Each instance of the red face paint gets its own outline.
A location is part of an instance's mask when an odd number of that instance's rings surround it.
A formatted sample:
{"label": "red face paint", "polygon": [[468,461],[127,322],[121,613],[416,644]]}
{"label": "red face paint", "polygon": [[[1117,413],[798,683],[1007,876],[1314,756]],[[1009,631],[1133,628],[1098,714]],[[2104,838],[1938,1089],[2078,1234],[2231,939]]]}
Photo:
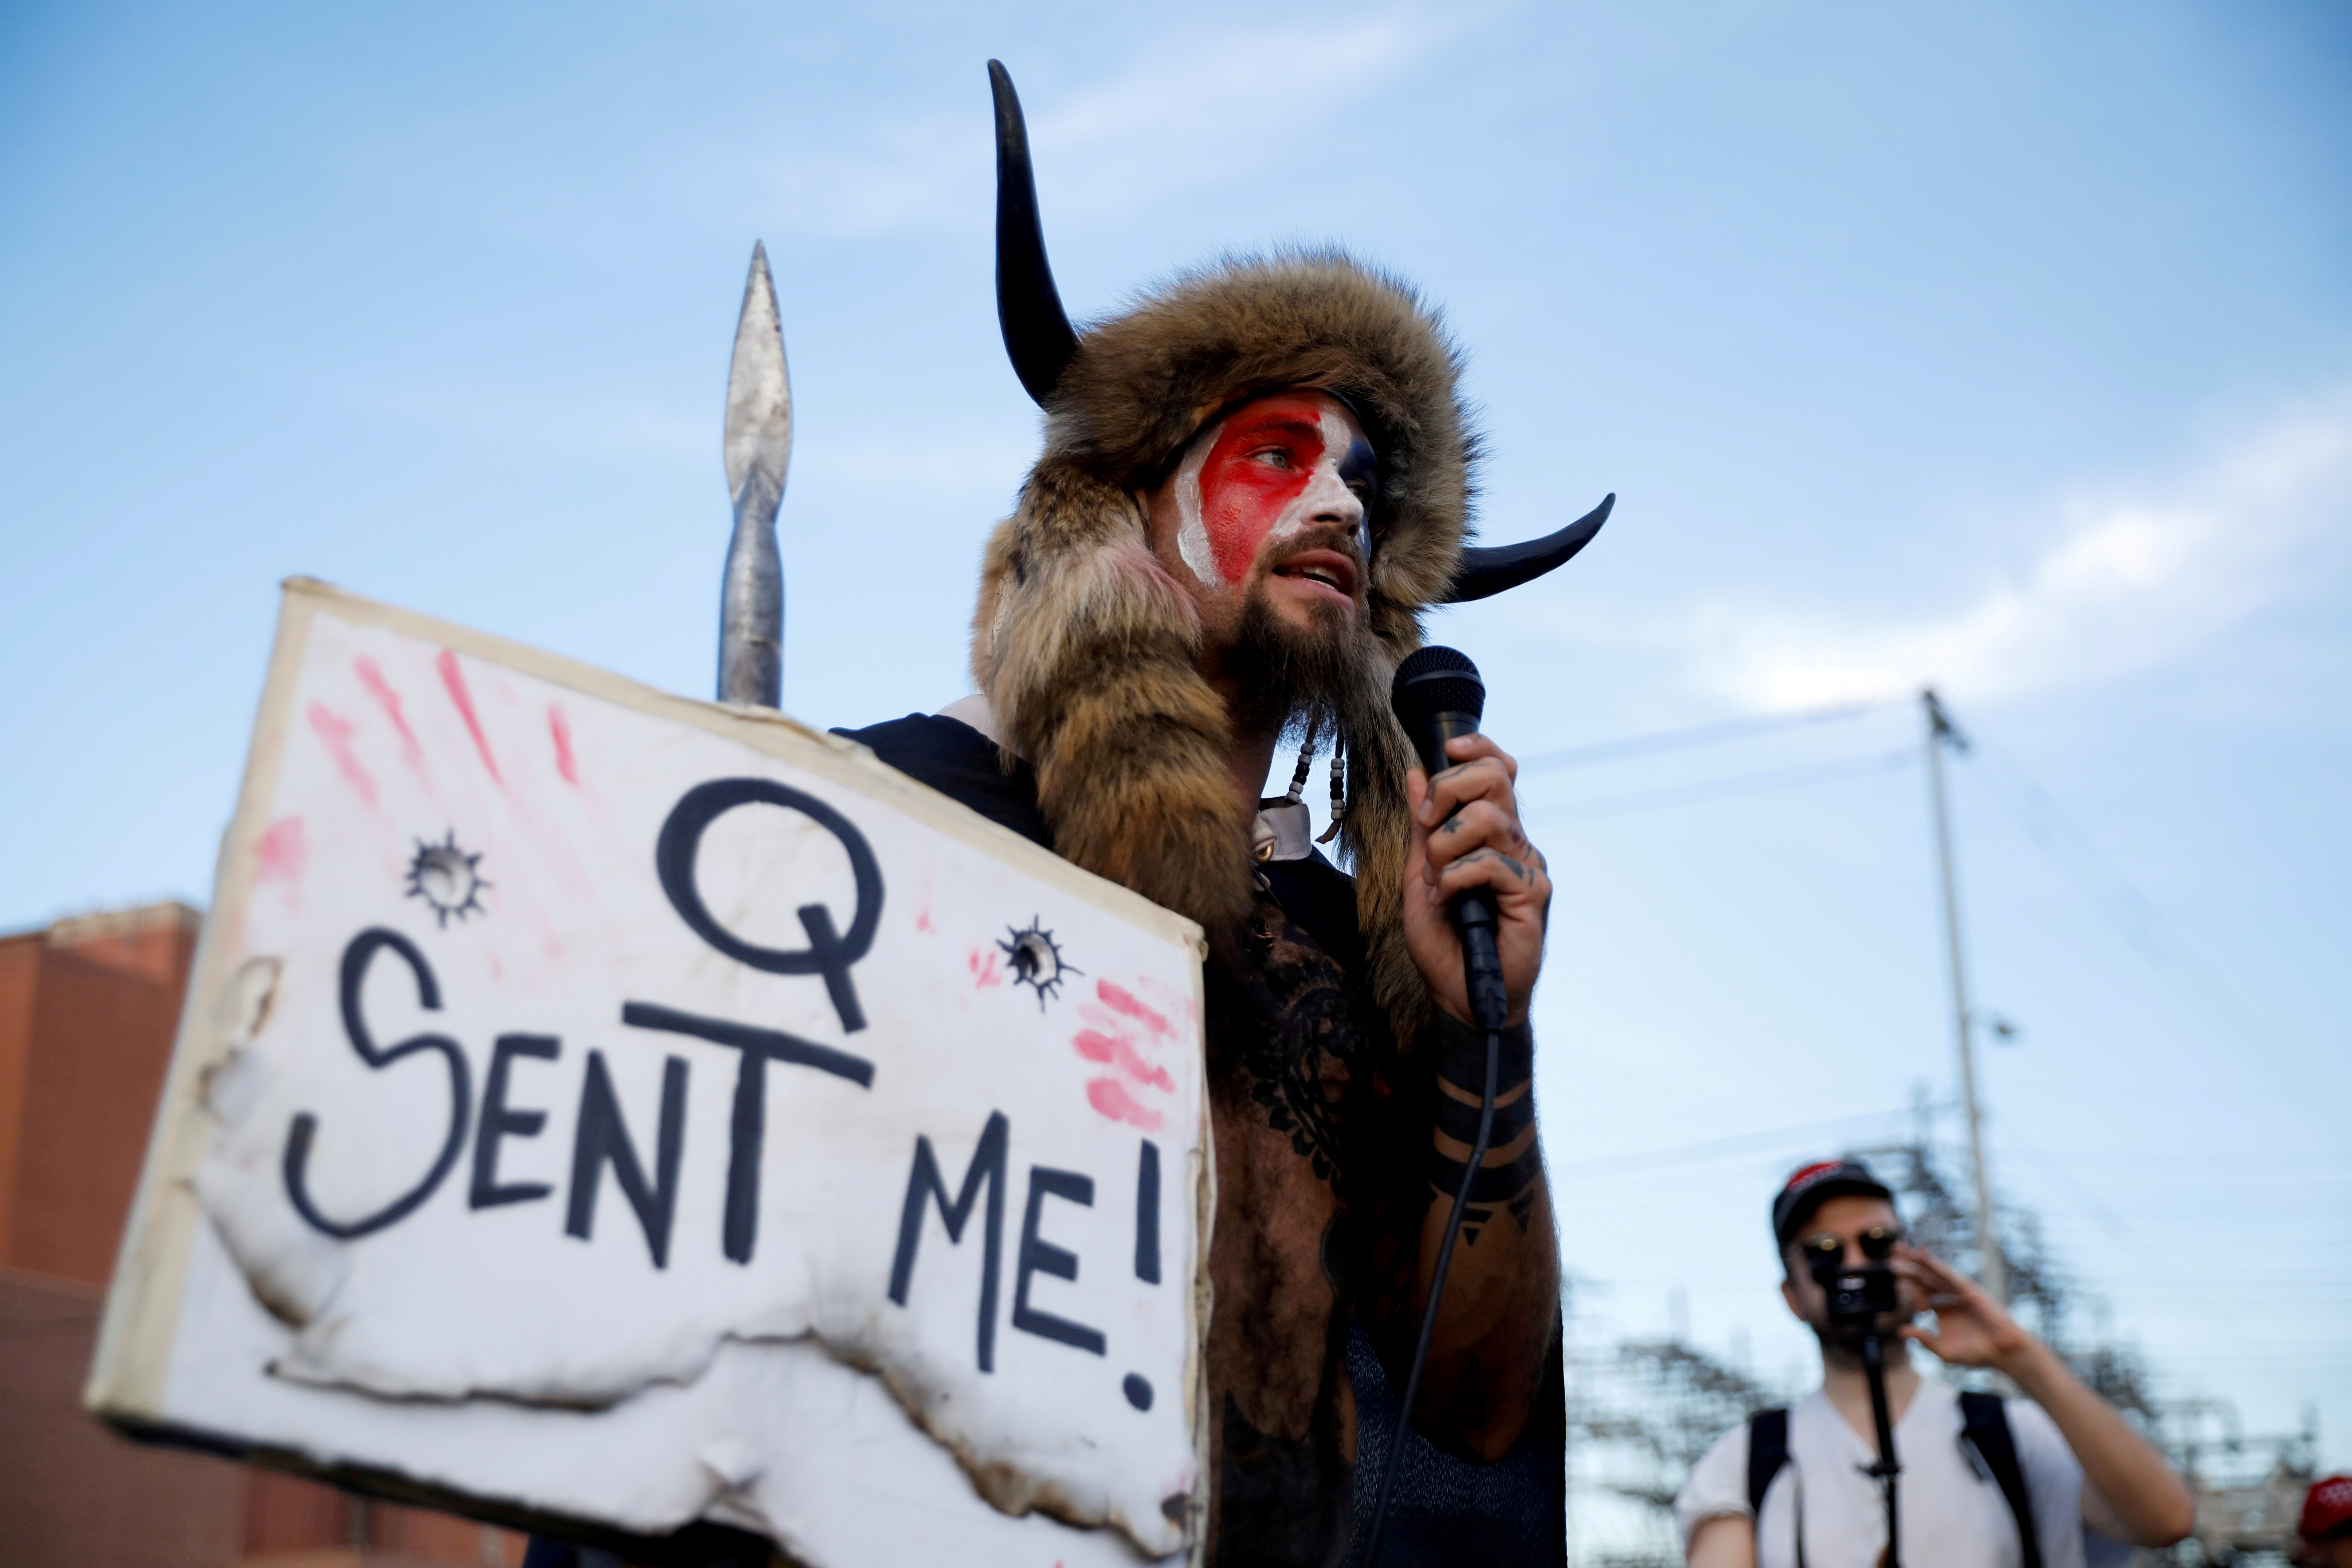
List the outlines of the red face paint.
{"label": "red face paint", "polygon": [[1314,476],[1324,448],[1319,410],[1304,397],[1276,397],[1249,405],[1228,418],[1214,440],[1201,472],[1202,521],[1219,574],[1228,582],[1241,582],[1253,563],[1259,542],[1275,528]]}
{"label": "red face paint", "polygon": [[1328,394],[1297,391],[1262,397],[1234,411],[1205,434],[1178,471],[1179,552],[1198,578],[1238,584],[1247,579],[1269,539],[1304,531],[1319,521],[1353,530],[1360,525],[1365,507],[1352,472],[1369,454],[1351,416]]}

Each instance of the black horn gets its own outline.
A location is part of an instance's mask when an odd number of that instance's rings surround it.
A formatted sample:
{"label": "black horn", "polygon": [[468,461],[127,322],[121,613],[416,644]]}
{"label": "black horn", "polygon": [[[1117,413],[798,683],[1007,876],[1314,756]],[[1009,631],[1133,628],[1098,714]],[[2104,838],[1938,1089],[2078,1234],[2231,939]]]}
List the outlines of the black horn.
{"label": "black horn", "polygon": [[1489,548],[1465,545],[1461,552],[1461,563],[1444,603],[1463,603],[1486,598],[1543,575],[1573,557],[1596,535],[1612,510],[1615,498],[1612,491],[1589,514],[1550,534],[1515,545]]}
{"label": "black horn", "polygon": [[997,297],[1002,331],[1011,362],[1024,389],[1041,406],[1050,397],[1063,371],[1076,351],[1077,340],[1059,298],[1045,251],[1024,115],[1009,75],[999,61],[987,63],[994,101],[997,141]]}

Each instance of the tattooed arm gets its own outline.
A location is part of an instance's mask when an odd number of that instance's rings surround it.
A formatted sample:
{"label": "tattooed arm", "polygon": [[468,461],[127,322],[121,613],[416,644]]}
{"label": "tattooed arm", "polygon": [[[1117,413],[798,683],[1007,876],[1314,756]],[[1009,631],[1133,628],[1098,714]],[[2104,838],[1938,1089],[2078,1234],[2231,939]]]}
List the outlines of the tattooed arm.
{"label": "tattooed arm", "polygon": [[1445,910],[1454,896],[1475,886],[1491,889],[1498,912],[1497,942],[1511,1005],[1492,1139],[1455,1252],[1412,1420],[1435,1442],[1473,1458],[1492,1460],[1508,1452],[1528,1419],[1559,1311],[1559,1266],[1551,1208],[1538,1149],[1527,1010],[1540,964],[1551,888],[1543,858],[1525,837],[1515,805],[1516,762],[1483,734],[1449,742],[1451,766],[1429,782],[1416,770],[1409,779],[1414,837],[1406,869],[1405,934],[1442,1016],[1432,1044],[1435,1117],[1428,1148],[1405,1156],[1428,1160],[1432,1199],[1421,1224],[1410,1308],[1401,1318],[1417,1327],[1456,1190],[1476,1131],[1485,1040],[1472,1026],[1460,945]]}

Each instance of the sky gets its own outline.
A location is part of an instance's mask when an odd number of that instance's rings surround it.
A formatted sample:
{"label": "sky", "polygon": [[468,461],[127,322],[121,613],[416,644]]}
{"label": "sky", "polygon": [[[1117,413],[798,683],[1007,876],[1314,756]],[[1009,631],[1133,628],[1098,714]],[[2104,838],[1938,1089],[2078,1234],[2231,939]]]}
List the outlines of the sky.
{"label": "sky", "polygon": [[[1906,1136],[1921,1096],[1948,1139],[1956,1068],[1916,692],[1933,684],[1975,745],[1949,775],[1970,990],[2018,1033],[1982,1050],[1990,1172],[2007,1199],[2035,1213],[2101,1330],[2144,1351],[2168,1396],[2226,1399],[2250,1435],[2317,1422],[2323,1460],[2352,1467],[2352,11],[2294,0],[1942,4],[1376,5],[1323,13],[991,4],[173,7],[22,1],[0,13],[0,710],[18,744],[1,781],[0,928],[167,896],[205,902],[262,679],[279,579],[299,573],[698,696],[710,690],[726,510],[719,416],[751,243],[772,256],[795,390],[796,448],[780,526],[787,593],[785,709],[815,724],[862,724],[959,697],[979,546],[1037,450],[1038,421],[1003,360],[992,300],[989,57],[1005,60],[1025,99],[1055,272],[1074,314],[1102,315],[1154,278],[1228,251],[1335,241],[1412,280],[1445,311],[1488,446],[1478,516],[1489,542],[1541,533],[1617,494],[1600,541],[1543,584],[1432,620],[1487,673],[1489,731],[1528,762],[1522,808],[1560,887],[1537,1016],[1546,1135],[1581,1342],[1687,1333],[1773,1378],[1802,1375],[1809,1343],[1780,1306],[1764,1211],[1779,1178],[1805,1157]],[[1841,715],[1599,761],[1580,747],[1829,708]]]}

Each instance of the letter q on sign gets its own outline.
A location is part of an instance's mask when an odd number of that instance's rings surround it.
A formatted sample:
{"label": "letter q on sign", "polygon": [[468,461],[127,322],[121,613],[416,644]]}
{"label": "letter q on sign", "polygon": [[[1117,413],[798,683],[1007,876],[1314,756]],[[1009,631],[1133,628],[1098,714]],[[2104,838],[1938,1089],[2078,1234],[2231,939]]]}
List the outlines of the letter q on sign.
{"label": "letter q on sign", "polygon": [[[686,924],[714,949],[752,968],[782,974],[821,974],[845,1033],[861,1031],[866,1024],[851,980],[850,968],[870,950],[883,908],[884,886],[879,866],[865,837],[845,816],[815,797],[767,779],[740,777],[708,782],[688,790],[671,811],[658,837],[656,853],[656,874],[665,894]],[[703,835],[719,817],[736,807],[756,804],[772,805],[800,813],[834,836],[846,853],[855,881],[855,908],[845,933],[824,903],[799,906],[796,913],[810,941],[807,948],[795,951],[764,947],[745,941],[720,926],[706,905],[696,879],[697,858]]]}

